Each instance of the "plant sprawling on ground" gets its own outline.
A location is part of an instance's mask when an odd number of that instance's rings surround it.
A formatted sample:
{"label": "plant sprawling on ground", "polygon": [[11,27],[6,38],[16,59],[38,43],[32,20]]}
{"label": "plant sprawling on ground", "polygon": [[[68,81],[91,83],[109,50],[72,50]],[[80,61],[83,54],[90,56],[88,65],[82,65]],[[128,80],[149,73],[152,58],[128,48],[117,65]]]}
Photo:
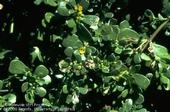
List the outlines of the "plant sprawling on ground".
{"label": "plant sprawling on ground", "polygon": [[21,4],[27,3],[9,0],[3,3],[0,2],[0,19],[1,24],[0,49],[0,105],[1,109],[15,107],[15,104],[32,104],[34,111],[41,111],[45,109],[56,111],[76,111],[81,112],[85,111],[118,112],[147,112],[147,108],[143,104],[145,100],[144,93],[149,86],[154,86],[161,90],[170,90],[170,55],[167,48],[156,41],[156,38],[159,38],[160,31],[163,39],[170,35],[169,29],[170,27],[169,20],[170,22],[170,2],[167,0],[162,1],[163,8],[161,13],[155,14],[149,9],[137,18],[138,24],[134,23],[132,19],[133,13],[124,14],[121,18],[119,15],[119,10],[128,5],[130,0],[122,0],[121,4],[118,0],[35,0],[29,1],[28,8]]}

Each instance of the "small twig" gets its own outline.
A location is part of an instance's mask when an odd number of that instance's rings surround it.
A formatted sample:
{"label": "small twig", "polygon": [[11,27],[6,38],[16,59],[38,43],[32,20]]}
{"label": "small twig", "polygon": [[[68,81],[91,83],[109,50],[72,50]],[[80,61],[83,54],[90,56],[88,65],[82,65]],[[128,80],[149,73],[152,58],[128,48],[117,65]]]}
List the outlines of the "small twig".
{"label": "small twig", "polygon": [[146,49],[150,42],[154,41],[153,40],[162,29],[170,20],[170,18],[167,18],[167,20],[163,22],[151,36],[150,38],[146,43],[143,48],[142,50],[141,48],[141,52],[142,52]]}

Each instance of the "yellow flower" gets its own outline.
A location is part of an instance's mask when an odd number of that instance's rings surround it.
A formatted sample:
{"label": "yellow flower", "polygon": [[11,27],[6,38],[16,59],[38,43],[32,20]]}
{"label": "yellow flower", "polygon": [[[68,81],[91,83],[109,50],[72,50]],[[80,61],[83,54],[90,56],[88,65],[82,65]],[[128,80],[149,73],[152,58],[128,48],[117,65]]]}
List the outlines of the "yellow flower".
{"label": "yellow flower", "polygon": [[85,47],[81,47],[80,49],[79,47],[79,53],[82,55],[84,55],[86,51],[86,48]]}
{"label": "yellow flower", "polygon": [[76,17],[78,21],[82,19],[81,18],[83,15],[83,6],[79,4],[77,4],[74,8],[74,9],[76,13],[77,17]]}
{"label": "yellow flower", "polygon": [[82,12],[83,10],[83,6],[79,4],[74,7],[74,8],[76,12]]}

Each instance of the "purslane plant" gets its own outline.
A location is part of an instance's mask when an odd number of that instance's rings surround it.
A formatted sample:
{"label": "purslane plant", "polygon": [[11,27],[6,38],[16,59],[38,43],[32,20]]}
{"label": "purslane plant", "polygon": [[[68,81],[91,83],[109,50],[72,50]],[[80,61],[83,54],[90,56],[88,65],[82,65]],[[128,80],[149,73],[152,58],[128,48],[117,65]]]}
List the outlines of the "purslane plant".
{"label": "purslane plant", "polygon": [[[54,48],[51,52],[58,52],[57,54],[49,55],[42,52],[41,46],[34,46],[33,50],[30,54],[32,66],[28,67],[18,58],[13,59],[9,64],[9,77],[6,79],[0,80],[0,89],[4,90],[8,89],[7,94],[1,97],[0,102],[1,107],[15,103],[18,97],[17,94],[13,94],[13,89],[9,87],[10,80],[15,79],[21,83],[21,92],[24,94],[25,102],[32,104],[37,103],[36,96],[42,100],[38,102],[42,104],[35,108],[36,111],[46,107],[56,110],[65,110],[83,111],[87,110],[92,111],[135,112],[148,112],[143,106],[144,100],[143,92],[151,85],[153,79],[157,81],[156,86],[160,89],[170,90],[170,67],[169,63],[170,59],[170,55],[167,48],[154,42],[154,38],[156,38],[161,29],[166,28],[169,23],[170,17],[164,18],[159,13],[158,17],[154,16],[152,12],[148,9],[145,13],[145,16],[150,19],[149,23],[155,28],[155,32],[149,37],[146,31],[137,33],[130,24],[128,18],[119,23],[114,17],[114,14],[109,10],[115,1],[116,0],[108,0],[106,4],[98,0],[94,1],[86,0],[34,0],[35,5],[45,4],[53,8],[56,11],[46,12],[41,22],[42,26],[37,31],[38,35],[36,40],[44,43],[49,42]],[[3,60],[5,54],[12,51],[8,50],[4,51],[0,52],[0,60]],[[52,60],[52,56],[56,58],[50,67],[46,66],[49,60]],[[102,4],[106,7],[101,6],[101,11],[96,10],[95,4]],[[44,64],[35,65],[36,61]],[[56,21],[62,19],[62,22]],[[102,101],[106,99],[109,101]]]}

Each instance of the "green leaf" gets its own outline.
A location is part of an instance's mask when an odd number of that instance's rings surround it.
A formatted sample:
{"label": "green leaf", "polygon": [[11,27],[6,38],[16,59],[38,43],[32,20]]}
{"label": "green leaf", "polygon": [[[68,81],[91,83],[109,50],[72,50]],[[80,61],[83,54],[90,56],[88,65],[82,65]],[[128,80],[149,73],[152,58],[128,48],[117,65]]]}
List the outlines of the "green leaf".
{"label": "green leaf", "polygon": [[107,12],[107,13],[103,15],[107,18],[111,18],[115,15],[111,12]]}
{"label": "green leaf", "polygon": [[129,22],[126,20],[125,20],[121,22],[120,25],[120,29],[129,28],[130,28]]}
{"label": "green leaf", "polygon": [[[41,24],[45,29],[47,27],[45,19],[42,19]],[[41,36],[39,39],[43,40]]]}
{"label": "green leaf", "polygon": [[144,53],[141,54],[141,59],[147,61],[151,61],[151,58],[147,55]]}
{"label": "green leaf", "polygon": [[41,79],[45,80],[44,81],[43,84],[49,85],[47,84],[51,83],[51,81],[52,81],[50,76],[48,75],[47,75]]}
{"label": "green leaf", "polygon": [[24,82],[21,87],[21,91],[24,92],[28,89],[29,82],[28,84],[28,82]]}
{"label": "green leaf", "polygon": [[5,95],[4,98],[8,100],[7,101],[11,103],[12,105],[12,103],[16,103],[16,95],[14,94],[8,93],[10,94]]}
{"label": "green leaf", "polygon": [[68,95],[66,98],[66,103],[69,104],[72,102],[72,95]]}
{"label": "green leaf", "polygon": [[75,23],[74,19],[70,19],[66,21],[66,23],[68,26],[68,27],[72,28],[76,27],[76,23]]}
{"label": "green leaf", "polygon": [[77,50],[75,51],[74,52],[74,56],[78,62],[80,62],[86,60],[86,57],[84,55],[80,55],[79,51]]}
{"label": "green leaf", "polygon": [[25,98],[26,102],[31,103],[31,104],[34,103],[34,95],[30,92],[29,92],[25,94]]}
{"label": "green leaf", "polygon": [[69,3],[73,6],[77,5],[76,4],[76,1],[74,0],[69,0]]}
{"label": "green leaf", "polygon": [[34,50],[32,53],[31,51],[32,61],[31,60],[32,64],[35,60],[36,59],[37,59],[42,62],[43,62],[43,60],[40,49],[39,48],[35,46],[34,48],[33,46]]}
{"label": "green leaf", "polygon": [[42,0],[35,0],[34,3],[34,4],[39,5],[44,1]]}
{"label": "green leaf", "polygon": [[1,79],[0,82],[0,91],[3,87],[4,83]]}
{"label": "green leaf", "polygon": [[139,37],[140,38],[139,34],[135,31],[129,28],[125,28],[121,30],[120,31],[120,32],[118,36],[118,37],[120,40],[125,39],[132,39],[134,41],[138,41]]}
{"label": "green leaf", "polygon": [[79,92],[80,93],[84,95],[87,94],[88,90],[88,88],[80,87],[78,88]]}
{"label": "green leaf", "polygon": [[74,51],[72,47],[67,47],[64,51],[65,55],[69,57],[72,57],[72,55]]}
{"label": "green leaf", "polygon": [[58,13],[63,16],[69,16],[69,11],[66,6],[66,2],[60,2],[57,9]]}
{"label": "green leaf", "polygon": [[45,98],[43,98],[42,101],[43,105],[48,107],[52,106],[49,100]]}
{"label": "green leaf", "polygon": [[40,97],[44,97],[45,96],[47,92],[45,88],[41,87],[37,87],[36,90],[37,93]]}
{"label": "green leaf", "polygon": [[148,78],[141,74],[136,73],[137,74],[133,74],[132,78],[133,76],[134,80],[136,85],[139,85],[137,86],[143,89],[146,89],[150,84],[150,80]]}
{"label": "green leaf", "polygon": [[144,96],[143,95],[139,93],[139,95],[135,102],[135,104],[140,105],[138,104],[142,104],[144,101]]}
{"label": "green leaf", "polygon": [[89,0],[80,0],[80,4],[82,5],[84,10],[87,10],[89,6]]}
{"label": "green leaf", "polygon": [[69,63],[64,60],[62,60],[58,63],[60,69],[61,68],[65,68],[69,66]]}
{"label": "green leaf", "polygon": [[112,40],[116,40],[116,39],[118,35],[119,30],[116,25],[112,26],[107,24],[103,25],[102,26],[100,29],[102,35],[102,39],[106,41],[107,41],[110,40],[108,41]]}
{"label": "green leaf", "polygon": [[53,16],[54,18],[54,14],[50,12],[46,12],[45,15],[45,19],[49,24],[52,18]]}
{"label": "green leaf", "polygon": [[120,97],[125,98],[128,94],[128,89],[125,89],[125,91],[124,89],[118,97]]}
{"label": "green leaf", "polygon": [[155,56],[160,57],[158,58],[169,59],[170,61],[170,56],[166,47],[156,44],[153,43],[152,45],[153,51]]}
{"label": "green leaf", "polygon": [[0,51],[0,60],[4,59],[5,55],[10,52],[12,52],[10,50],[6,50],[4,51]]}
{"label": "green leaf", "polygon": [[145,16],[149,18],[150,22],[151,21],[155,19],[154,13],[149,9],[147,9],[144,13]]}
{"label": "green leaf", "polygon": [[115,53],[120,54],[122,53],[123,49],[120,47],[116,47],[114,51]]}
{"label": "green leaf", "polygon": [[136,53],[133,59],[135,60],[133,61],[137,64],[141,62],[141,59],[140,54]]}
{"label": "green leaf", "polygon": [[98,16],[94,15],[87,15],[83,16],[83,17],[82,21],[87,24],[91,26],[91,25],[98,24],[98,23],[100,19]]}
{"label": "green leaf", "polygon": [[67,85],[64,85],[62,89],[64,94],[68,94],[68,92]]}
{"label": "green leaf", "polygon": [[58,74],[54,76],[58,79],[62,79],[64,76],[62,74]]}
{"label": "green leaf", "polygon": [[37,66],[34,72],[34,75],[35,73],[38,77],[42,78],[48,75],[49,74],[49,70],[43,65],[38,65],[40,66]]}
{"label": "green leaf", "polygon": [[80,23],[76,26],[78,26],[77,29],[78,30],[77,35],[79,36],[80,40],[89,41],[91,40],[92,36],[91,32],[90,32],[86,26],[82,23]]}
{"label": "green leaf", "polygon": [[63,43],[62,43],[64,47],[72,47],[73,49],[76,48],[74,49],[82,47],[83,45],[81,41],[79,40],[78,36],[74,35],[70,36],[69,36],[63,40]]}
{"label": "green leaf", "polygon": [[164,88],[165,86],[165,90],[170,90],[170,81],[167,77],[162,74],[161,73],[160,81],[164,84],[165,84]]}
{"label": "green leaf", "polygon": [[22,74],[26,73],[29,68],[22,62],[20,61],[21,60],[15,59],[11,61],[8,69],[11,74]]}
{"label": "green leaf", "polygon": [[79,103],[79,99],[76,93],[74,93],[72,97],[72,103],[75,104]]}
{"label": "green leaf", "polygon": [[54,7],[57,6],[56,0],[44,0],[44,3]]}

